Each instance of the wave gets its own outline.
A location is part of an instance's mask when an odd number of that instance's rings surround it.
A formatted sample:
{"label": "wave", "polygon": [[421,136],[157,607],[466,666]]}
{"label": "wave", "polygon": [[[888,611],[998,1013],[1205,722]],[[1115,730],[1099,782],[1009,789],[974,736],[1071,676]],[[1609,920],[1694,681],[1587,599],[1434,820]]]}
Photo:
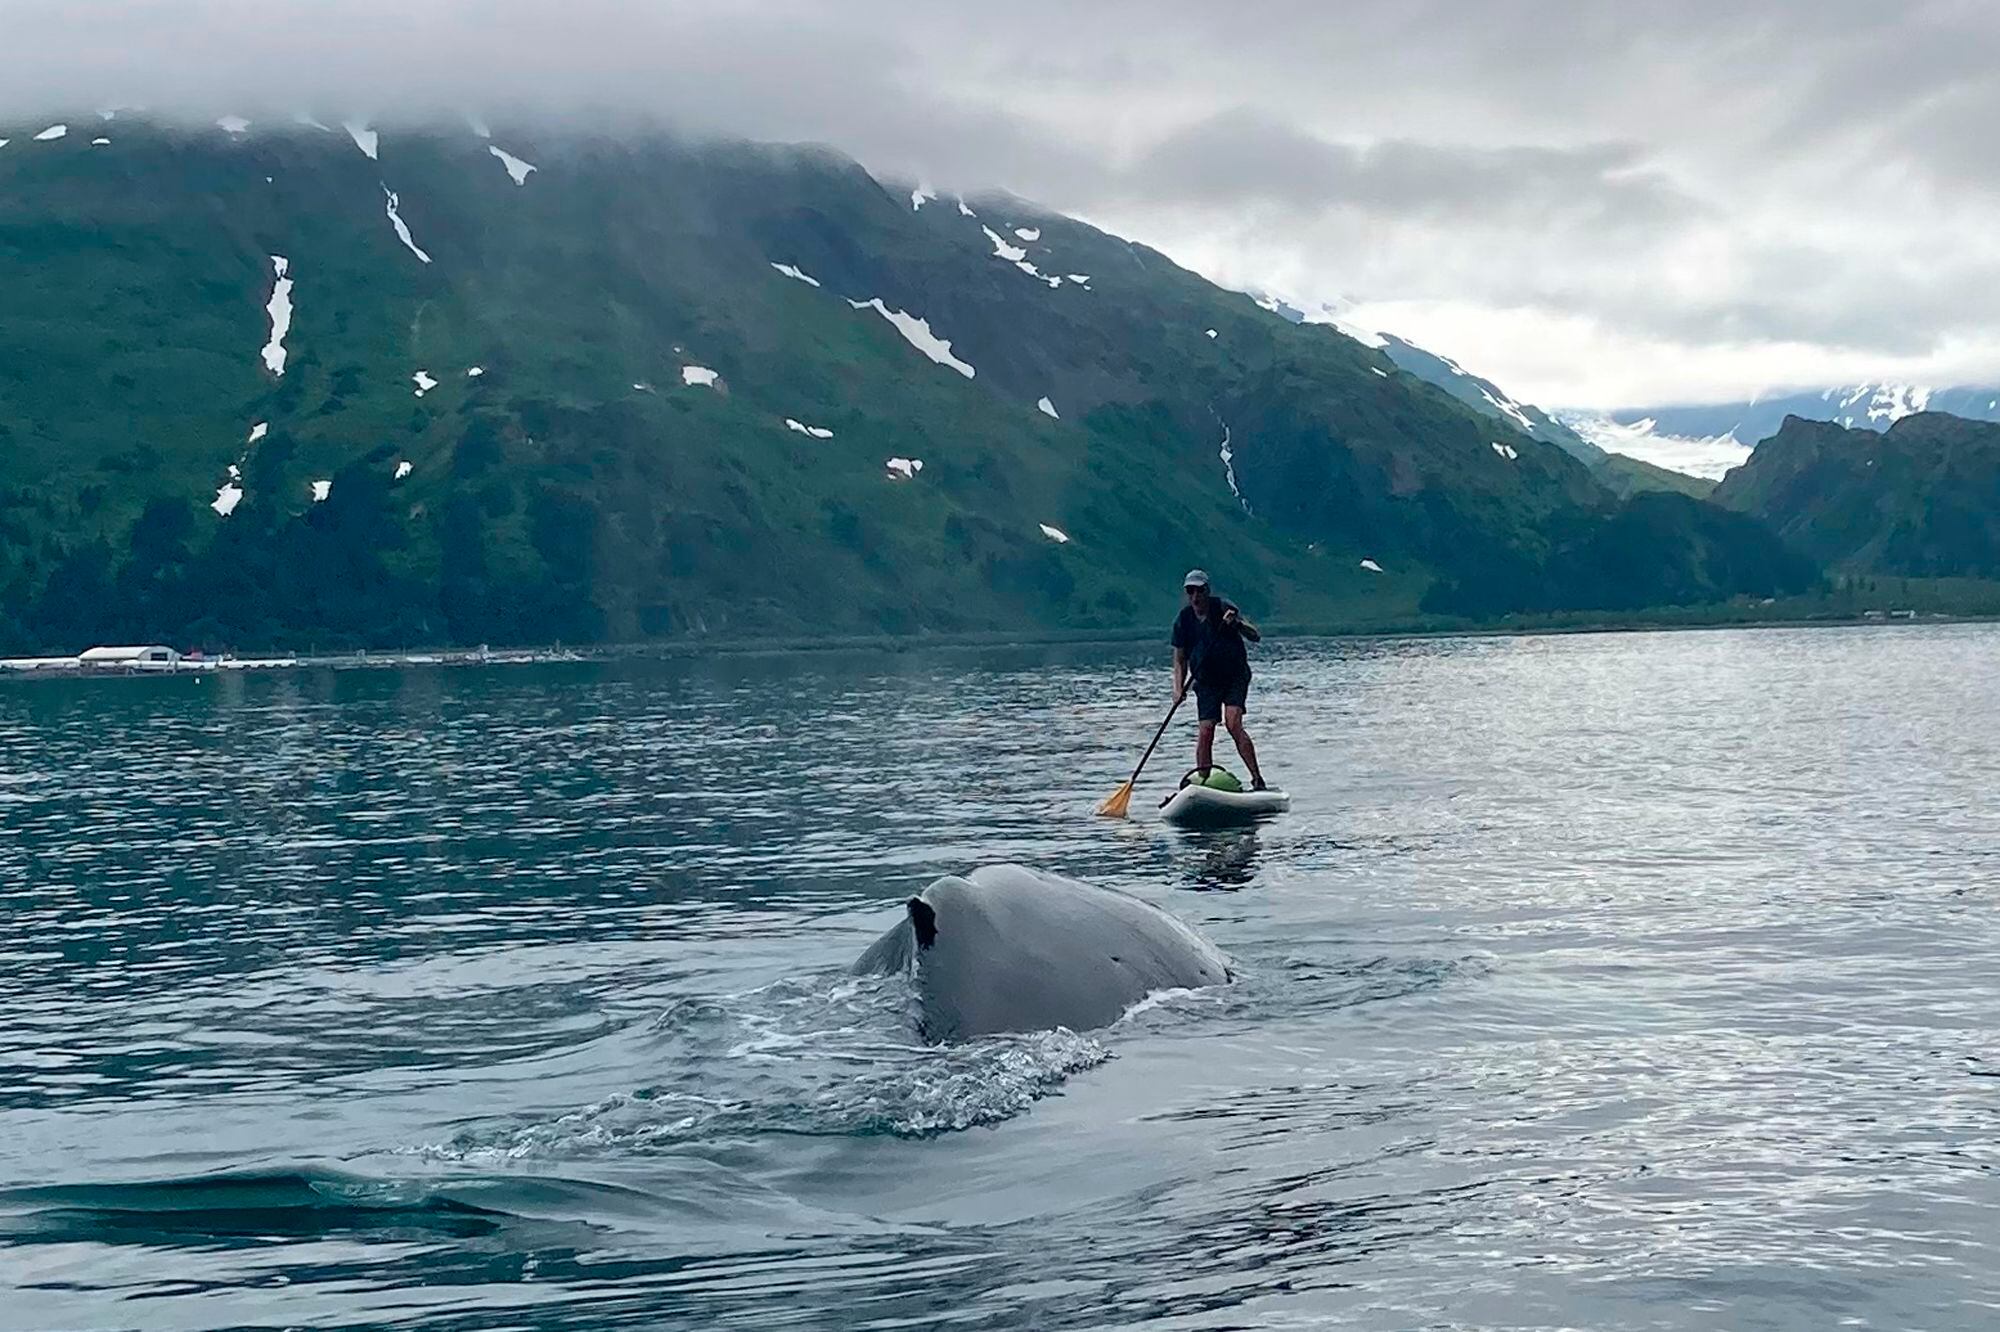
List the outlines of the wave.
{"label": "wave", "polygon": [[[230,1171],[181,1179],[40,1186],[0,1190],[0,1243],[117,1242],[166,1245],[234,1240],[263,1243],[276,1239],[343,1235],[465,1239],[491,1235],[516,1226],[550,1224],[470,1199],[481,1191],[480,1181],[467,1180],[458,1188],[442,1188],[437,1182],[373,1178],[331,1169],[304,1168]],[[613,1186],[563,1180],[558,1188],[591,1195],[620,1192]],[[552,1223],[588,1232],[581,1223]]]}
{"label": "wave", "polygon": [[923,1137],[1001,1122],[1024,1111],[1076,1073],[1113,1057],[1100,1039],[1062,1029],[1002,1036],[951,1046],[926,1046],[915,1035],[913,990],[905,976],[786,979],[740,995],[683,999],[662,1014],[627,1056],[660,1073],[642,1086],[557,1115],[466,1126],[449,1138],[409,1149],[426,1160],[459,1163],[659,1154],[714,1139],[762,1135]]}

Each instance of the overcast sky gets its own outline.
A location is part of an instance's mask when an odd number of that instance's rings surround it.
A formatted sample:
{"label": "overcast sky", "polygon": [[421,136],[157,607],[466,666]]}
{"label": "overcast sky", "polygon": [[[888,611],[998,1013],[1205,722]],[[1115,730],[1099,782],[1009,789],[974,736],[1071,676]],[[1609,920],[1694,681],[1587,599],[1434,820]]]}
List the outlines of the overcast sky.
{"label": "overcast sky", "polygon": [[1371,4],[1069,0],[1058,3],[675,3],[284,0],[0,0],[0,112],[15,117],[122,101],[195,115],[277,113],[303,104],[387,119],[477,110],[582,117],[659,116],[699,129],[835,144],[883,175],[918,176],[943,189],[1000,186],[1150,244],[1224,283],[1355,305],[1350,319],[1412,338],[1546,406],[1613,406],[1727,399],[1769,389],[1890,377],[1934,384],[2000,380],[2000,5],[1840,1],[1628,4],[1606,0]]}

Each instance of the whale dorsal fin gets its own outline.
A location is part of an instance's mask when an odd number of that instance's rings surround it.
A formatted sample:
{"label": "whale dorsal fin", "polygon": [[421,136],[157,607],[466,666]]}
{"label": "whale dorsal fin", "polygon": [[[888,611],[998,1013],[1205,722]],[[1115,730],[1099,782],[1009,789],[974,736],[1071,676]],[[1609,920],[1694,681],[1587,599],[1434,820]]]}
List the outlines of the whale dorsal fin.
{"label": "whale dorsal fin", "polygon": [[906,903],[909,918],[913,928],[919,948],[929,948],[937,938],[936,915],[934,908],[920,897],[912,896]]}

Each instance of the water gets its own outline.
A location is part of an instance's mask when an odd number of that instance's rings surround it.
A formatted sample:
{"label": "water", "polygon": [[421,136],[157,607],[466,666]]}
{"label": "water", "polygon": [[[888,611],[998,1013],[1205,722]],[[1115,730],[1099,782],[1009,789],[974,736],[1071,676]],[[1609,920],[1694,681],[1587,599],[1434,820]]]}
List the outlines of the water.
{"label": "water", "polygon": [[[1261,655],[1251,721],[1296,812],[1251,833],[1184,835],[1144,818],[1189,748],[1178,727],[1123,826],[1087,814],[1125,772],[1163,705],[1167,669],[1156,647],[29,683],[0,690],[0,1321],[8,1327],[720,1327],[1981,1328],[2000,1320],[2000,687],[1993,627],[1892,628],[1281,645]],[[1133,891],[1186,917],[1237,961],[1241,983],[1148,1006],[1113,1028],[925,1048],[910,1036],[903,981],[849,979],[843,969],[933,875],[1013,859]]]}

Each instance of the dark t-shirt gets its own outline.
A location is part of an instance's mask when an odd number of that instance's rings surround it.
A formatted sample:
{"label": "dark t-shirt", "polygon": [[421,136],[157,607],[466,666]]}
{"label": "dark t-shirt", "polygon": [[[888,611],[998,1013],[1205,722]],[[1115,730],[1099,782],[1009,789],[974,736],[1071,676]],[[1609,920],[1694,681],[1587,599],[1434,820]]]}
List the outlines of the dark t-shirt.
{"label": "dark t-shirt", "polygon": [[1187,654],[1190,678],[1205,684],[1216,685],[1231,683],[1249,673],[1245,643],[1239,624],[1223,624],[1223,614],[1234,605],[1220,598],[1211,598],[1208,615],[1205,619],[1196,615],[1192,606],[1183,606],[1174,626],[1170,643]]}

